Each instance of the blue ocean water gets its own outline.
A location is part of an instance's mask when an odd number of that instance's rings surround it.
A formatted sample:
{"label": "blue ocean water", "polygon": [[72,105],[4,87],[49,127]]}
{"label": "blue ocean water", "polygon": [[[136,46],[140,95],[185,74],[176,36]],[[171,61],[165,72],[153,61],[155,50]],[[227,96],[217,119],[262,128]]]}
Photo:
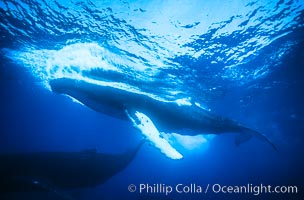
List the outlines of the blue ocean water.
{"label": "blue ocean water", "polygon": [[[183,160],[173,160],[166,157],[148,142],[143,145],[132,162],[121,171],[96,187],[63,191],[74,199],[299,199],[303,198],[304,162],[303,134],[304,130],[303,88],[304,62],[304,2],[300,0],[246,1],[189,1],[91,1],[1,0],[0,5],[0,45],[1,51],[0,84],[1,100],[0,153],[56,152],[79,151],[96,148],[98,152],[121,153],[133,148],[142,140],[142,136],[130,123],[104,115],[78,103],[65,96],[53,93],[50,88],[49,81],[56,78],[65,77],[83,80],[86,74],[93,72],[102,81],[108,84],[125,84],[122,87],[168,100],[191,99],[214,113],[233,119],[266,135],[278,148],[277,152],[261,141],[253,139],[236,148],[233,134],[222,134],[197,147],[183,150]],[[209,192],[189,192],[165,194],[159,191],[139,191],[140,184],[171,186],[196,184],[205,189],[207,185],[238,186],[247,185],[298,186],[298,194],[237,194]],[[18,192],[1,195],[6,199],[63,199],[67,197],[56,194],[50,190],[46,192]],[[128,192],[129,184],[135,184],[137,191]]]}

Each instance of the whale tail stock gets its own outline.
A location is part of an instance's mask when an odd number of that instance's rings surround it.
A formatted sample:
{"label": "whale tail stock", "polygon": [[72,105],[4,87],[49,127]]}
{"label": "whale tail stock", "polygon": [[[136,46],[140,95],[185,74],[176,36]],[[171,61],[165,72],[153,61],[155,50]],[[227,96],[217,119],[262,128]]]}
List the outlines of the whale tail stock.
{"label": "whale tail stock", "polygon": [[241,133],[237,136],[236,136],[235,140],[235,144],[238,146],[243,143],[249,140],[253,137],[254,137],[266,143],[270,144],[272,148],[276,151],[278,151],[278,150],[274,143],[273,143],[263,134],[259,132],[249,128],[245,127],[241,127]]}

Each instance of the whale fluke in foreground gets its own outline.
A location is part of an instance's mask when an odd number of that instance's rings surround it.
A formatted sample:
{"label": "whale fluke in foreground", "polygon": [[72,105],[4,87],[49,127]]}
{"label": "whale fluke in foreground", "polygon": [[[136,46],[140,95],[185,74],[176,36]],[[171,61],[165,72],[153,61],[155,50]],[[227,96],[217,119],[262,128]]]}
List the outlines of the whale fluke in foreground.
{"label": "whale fluke in foreground", "polygon": [[196,103],[178,101],[168,101],[129,87],[118,83],[110,83],[88,78],[81,80],[66,78],[60,78],[49,81],[52,91],[70,96],[76,99],[85,105],[97,111],[110,116],[124,120],[128,120],[132,122],[134,126],[138,129],[159,149],[168,157],[174,159],[181,159],[183,156],[175,149],[173,144],[166,140],[165,134],[176,133],[183,135],[216,134],[229,133],[237,133],[240,135],[236,137],[236,145],[248,140],[253,136],[269,144],[275,149],[274,144],[269,141],[267,137],[258,132],[243,126],[237,122],[223,117],[212,114],[210,111],[203,108]]}
{"label": "whale fluke in foreground", "polygon": [[133,160],[144,141],[142,141],[137,147],[123,154],[111,154],[97,153],[96,150],[90,150],[79,152],[48,152],[19,154],[0,154],[0,193],[17,192],[29,192],[46,191],[53,192],[61,196],[63,196],[60,190],[65,189],[87,188],[94,187],[103,183],[113,176],[121,171]]}

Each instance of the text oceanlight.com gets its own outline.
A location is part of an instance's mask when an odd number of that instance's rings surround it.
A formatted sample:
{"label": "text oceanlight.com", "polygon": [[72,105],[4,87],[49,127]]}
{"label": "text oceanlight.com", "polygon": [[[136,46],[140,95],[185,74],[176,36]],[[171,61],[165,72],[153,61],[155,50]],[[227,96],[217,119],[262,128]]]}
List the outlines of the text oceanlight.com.
{"label": "text oceanlight.com", "polygon": [[188,194],[202,194],[213,193],[218,194],[216,193],[231,194],[250,194],[254,195],[267,194],[298,194],[298,186],[275,186],[263,184],[254,185],[249,183],[244,185],[230,185],[212,184],[208,184],[204,186],[196,183],[171,185],[159,183],[154,184],[144,183],[138,185],[130,184],[127,189],[131,192],[137,192],[141,194],[160,194],[169,195],[173,193]]}

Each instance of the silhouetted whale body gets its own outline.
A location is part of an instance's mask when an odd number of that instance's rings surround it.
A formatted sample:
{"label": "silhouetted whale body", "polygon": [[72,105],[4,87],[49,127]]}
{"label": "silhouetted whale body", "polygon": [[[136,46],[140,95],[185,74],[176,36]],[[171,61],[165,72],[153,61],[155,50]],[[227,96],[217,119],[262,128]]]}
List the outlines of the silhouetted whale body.
{"label": "silhouetted whale body", "polygon": [[143,142],[141,142],[137,147],[123,154],[111,154],[97,153],[96,150],[88,150],[80,152],[48,152],[19,154],[0,154],[0,193],[13,192],[46,191],[57,192],[57,189],[70,189],[94,187],[103,183],[116,174],[123,170],[134,158]]}
{"label": "silhouetted whale body", "polygon": [[147,136],[158,148],[170,158],[178,159],[183,157],[162,137],[162,133],[176,133],[188,135],[209,134],[236,133],[240,133],[236,140],[236,145],[248,140],[253,136],[265,141],[275,147],[266,137],[258,132],[244,126],[233,120],[216,115],[201,107],[197,103],[185,102],[179,100],[173,101],[169,101],[161,99],[149,94],[133,89],[128,90],[124,88],[114,85],[87,80],[78,80],[66,78],[58,78],[50,81],[50,86],[54,92],[68,95],[76,99],[85,105],[97,111],[113,117],[125,120],[131,120],[136,127],[141,130],[143,134]]}

